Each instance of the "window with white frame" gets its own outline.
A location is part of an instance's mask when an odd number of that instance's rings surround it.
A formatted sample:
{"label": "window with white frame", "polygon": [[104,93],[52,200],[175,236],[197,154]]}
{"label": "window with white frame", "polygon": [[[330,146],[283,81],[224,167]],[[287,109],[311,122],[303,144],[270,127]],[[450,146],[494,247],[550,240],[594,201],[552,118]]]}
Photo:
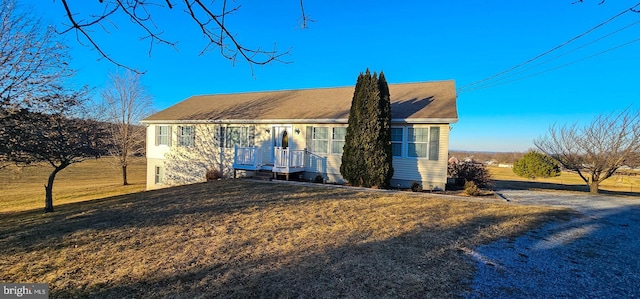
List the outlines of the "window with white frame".
{"label": "window with white frame", "polygon": [[227,127],[221,127],[221,144],[224,144],[224,147],[228,148],[241,147],[249,147],[254,145],[255,133],[255,126],[229,126]]}
{"label": "window with white frame", "polygon": [[336,127],[332,128],[332,138],[331,142],[332,146],[332,153],[335,154],[342,154],[343,152],[343,148],[345,144],[346,127]]}
{"label": "window with white frame", "polygon": [[313,151],[316,153],[324,154],[328,153],[329,145],[329,127],[313,127],[312,141]]}
{"label": "window with white frame", "polygon": [[[439,160],[439,149],[440,127],[416,128],[410,127],[406,129],[407,134],[406,138],[407,154],[406,152],[407,157],[420,158],[427,158],[430,160]],[[396,134],[401,134],[401,128],[392,128],[392,144],[394,156],[396,156],[396,148],[400,148],[399,151],[401,151],[404,143],[401,141],[403,136],[398,137],[394,137],[394,129],[398,130]]]}
{"label": "window with white frame", "polygon": [[431,127],[430,129],[429,144],[429,160],[438,160],[439,152],[439,144],[440,128],[438,127]]}
{"label": "window with white frame", "polygon": [[428,135],[429,131],[428,128],[408,128],[407,133],[407,143],[408,157],[425,158],[427,157],[428,147]]}
{"label": "window with white frame", "polygon": [[165,145],[169,146],[170,144],[171,138],[171,126],[157,126],[156,129],[156,145]]}
{"label": "window with white frame", "polygon": [[194,145],[195,143],[195,126],[179,126],[178,129],[178,146],[185,147],[190,147]]}
{"label": "window with white frame", "polygon": [[395,157],[402,157],[403,139],[403,128],[391,128],[391,136],[392,156]]}
{"label": "window with white frame", "polygon": [[163,178],[163,171],[162,167],[158,166],[156,166],[154,171],[155,177],[155,184],[162,184]]}

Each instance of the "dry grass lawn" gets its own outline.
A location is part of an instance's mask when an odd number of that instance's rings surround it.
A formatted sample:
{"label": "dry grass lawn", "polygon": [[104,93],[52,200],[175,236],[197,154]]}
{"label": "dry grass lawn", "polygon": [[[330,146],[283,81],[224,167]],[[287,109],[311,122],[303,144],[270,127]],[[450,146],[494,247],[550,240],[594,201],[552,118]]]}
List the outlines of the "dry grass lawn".
{"label": "dry grass lawn", "polygon": [[[54,209],[60,204],[76,202],[141,191],[147,186],[145,180],[146,162],[144,158],[132,158],[131,163],[128,167],[128,180],[131,185],[127,186],[122,186],[121,169],[113,163],[114,158],[103,158],[101,159],[84,161],[70,166],[59,173],[56,177],[53,190],[54,202]],[[53,168],[47,164],[42,165],[23,168],[11,167],[0,170],[0,212],[19,211],[37,208],[44,209],[45,187],[48,177]]]}
{"label": "dry grass lawn", "polygon": [[51,298],[84,297],[98,298],[215,297],[365,297],[456,297],[468,288],[468,281],[474,274],[474,264],[462,253],[466,248],[504,238],[514,237],[543,223],[567,217],[567,211],[548,208],[507,204],[493,199],[467,200],[400,193],[360,191],[356,189],[307,186],[238,180],[225,180],[67,204],[57,204],[55,213],[43,214],[40,207],[34,210],[2,213],[0,225],[0,282],[45,282],[50,284]]}

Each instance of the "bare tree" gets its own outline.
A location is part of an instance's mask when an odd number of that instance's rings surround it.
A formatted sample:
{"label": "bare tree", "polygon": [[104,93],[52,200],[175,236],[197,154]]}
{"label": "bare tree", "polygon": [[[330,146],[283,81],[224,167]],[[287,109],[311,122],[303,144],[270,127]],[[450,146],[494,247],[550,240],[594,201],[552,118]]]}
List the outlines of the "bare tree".
{"label": "bare tree", "polygon": [[[109,29],[118,29],[116,19],[124,16],[141,32],[142,38],[149,40],[149,52],[150,54],[154,44],[162,44],[175,48],[177,47],[177,42],[166,39],[163,35],[160,19],[153,17],[168,12],[185,15],[193,24],[195,30],[201,33],[205,41],[205,45],[200,54],[206,53],[217,48],[222,56],[228,59],[234,64],[239,57],[251,64],[263,65],[275,61],[280,61],[289,51],[280,52],[275,47],[271,50],[266,50],[259,47],[255,48],[245,47],[225,20],[240,9],[240,5],[232,4],[225,0],[217,1],[187,0],[101,0],[97,3],[78,2],[85,10],[92,5],[96,13],[81,14],[77,8],[70,6],[69,0],[61,0],[69,23],[61,33],[74,31],[78,37],[80,42],[86,42],[98,51],[101,56],[116,65],[126,67],[114,59],[105,51],[92,33],[91,28],[97,27],[109,32]],[[305,13],[303,0],[300,0],[301,26],[306,29],[307,24],[312,21]],[[178,17],[171,21],[179,20],[179,15],[173,15]]]}
{"label": "bare tree", "polygon": [[14,0],[0,0],[0,107],[7,109],[34,105],[35,100],[41,95],[48,93],[53,83],[70,74],[67,68],[67,60],[66,47],[58,41],[54,30],[43,26],[27,12],[18,10]]}
{"label": "bare tree", "polygon": [[549,129],[548,135],[535,140],[534,143],[538,149],[557,160],[564,168],[577,172],[589,187],[591,193],[598,193],[600,183],[613,175],[617,169],[626,164],[633,164],[638,163],[637,158],[640,151],[640,111],[633,111],[629,108],[619,113],[605,114],[599,116],[590,123],[580,127],[577,123],[560,126],[552,125]]}
{"label": "bare tree", "polygon": [[40,163],[47,163],[53,168],[45,185],[45,212],[53,212],[53,185],[57,174],[72,164],[81,162],[87,159],[101,157],[106,151],[106,131],[103,124],[90,120],[79,118],[79,109],[85,99],[86,91],[80,91],[68,92],[59,88],[59,92],[39,99],[43,107],[42,111],[34,111],[24,108],[15,111],[2,119],[2,127],[5,128],[0,136],[3,141],[0,145],[0,152],[5,155],[7,159],[20,165],[28,165]]}
{"label": "bare tree", "polygon": [[116,158],[118,163],[122,170],[123,185],[128,185],[127,176],[127,167],[129,163],[129,157],[136,154],[140,154],[144,150],[145,132],[145,128],[139,124],[140,120],[152,113],[153,100],[152,96],[148,94],[141,82],[141,75],[127,70],[124,74],[116,73],[109,74],[110,81],[106,87],[101,93],[102,101],[102,113],[105,113],[105,121],[109,123],[109,130],[112,147],[110,149],[110,155]]}
{"label": "bare tree", "polygon": [[[30,15],[28,11],[18,9],[15,0],[0,0],[0,121],[21,109],[39,109],[41,105],[38,101],[46,94],[52,90],[53,83],[62,79],[70,74],[66,62],[67,58],[66,47],[57,40],[57,35],[53,29],[45,27]],[[0,153],[0,168],[9,164],[7,155]],[[8,136],[7,128],[0,125],[0,136]],[[3,144],[7,140],[0,140]]]}

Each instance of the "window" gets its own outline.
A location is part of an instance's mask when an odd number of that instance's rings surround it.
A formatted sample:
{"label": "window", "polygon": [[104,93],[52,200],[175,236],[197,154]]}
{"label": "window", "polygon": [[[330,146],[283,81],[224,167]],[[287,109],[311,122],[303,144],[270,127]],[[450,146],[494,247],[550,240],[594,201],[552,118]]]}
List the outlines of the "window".
{"label": "window", "polygon": [[178,127],[178,146],[185,147],[189,147],[194,145],[195,143],[195,126],[182,126]]}
{"label": "window", "polygon": [[165,145],[169,146],[170,144],[171,131],[171,127],[169,126],[157,126],[156,129],[156,145]]}
{"label": "window", "polygon": [[162,184],[163,176],[163,172],[162,167],[158,166],[156,166],[155,169],[155,184]]}
{"label": "window", "polygon": [[313,127],[312,143],[313,149],[314,152],[324,154],[328,153],[328,127]]}
{"label": "window", "polygon": [[408,148],[408,157],[412,157],[425,158],[427,157],[428,133],[428,128],[408,128],[407,133],[408,131],[408,145],[407,150]]}
{"label": "window", "polygon": [[345,144],[346,127],[336,127],[332,129],[332,153],[335,154],[342,154],[343,152],[343,148]]}
{"label": "window", "polygon": [[391,128],[391,138],[392,152],[392,156],[397,157],[401,157],[402,155],[403,133],[403,128]]}
{"label": "window", "polygon": [[429,160],[438,160],[439,152],[439,142],[440,128],[438,127],[432,127],[430,128],[429,149]]}
{"label": "window", "polygon": [[254,145],[255,133],[255,127],[251,126],[248,127],[230,126],[225,128],[221,128],[221,142],[226,148],[243,147],[249,147]]}

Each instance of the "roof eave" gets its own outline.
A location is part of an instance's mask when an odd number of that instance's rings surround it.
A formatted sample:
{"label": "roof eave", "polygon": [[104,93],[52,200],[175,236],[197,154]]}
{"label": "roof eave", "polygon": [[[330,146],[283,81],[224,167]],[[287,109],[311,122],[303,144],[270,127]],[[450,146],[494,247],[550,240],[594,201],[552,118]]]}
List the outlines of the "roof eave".
{"label": "roof eave", "polygon": [[[141,123],[146,124],[280,124],[284,123],[307,124],[347,124],[349,119],[341,118],[339,119],[225,119],[203,120],[142,120]],[[418,124],[431,124],[454,123],[458,123],[458,118],[413,118],[397,119],[391,119],[391,123]]]}

